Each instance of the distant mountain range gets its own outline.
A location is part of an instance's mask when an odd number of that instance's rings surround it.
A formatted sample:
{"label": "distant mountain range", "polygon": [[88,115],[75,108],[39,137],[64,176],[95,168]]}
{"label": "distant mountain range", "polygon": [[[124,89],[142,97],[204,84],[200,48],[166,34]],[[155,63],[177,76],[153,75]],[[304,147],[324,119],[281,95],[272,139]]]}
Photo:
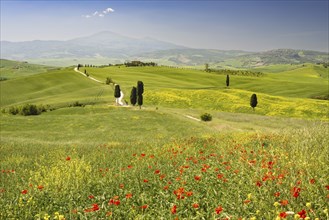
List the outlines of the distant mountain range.
{"label": "distant mountain range", "polygon": [[229,66],[233,66],[239,68],[264,65],[286,63],[300,63],[309,62],[313,63],[320,62],[328,62],[329,53],[301,50],[281,49],[263,52],[230,51],[201,49],[193,49],[178,45],[150,38],[137,39],[124,36],[109,31],[105,31],[87,37],[83,37],[65,41],[42,41],[38,40],[34,41],[18,42],[1,41],[1,58],[5,59],[20,60],[45,64],[51,64],[55,61],[60,65],[62,60],[64,65],[70,65],[75,64],[81,60],[91,62],[101,63],[122,62],[129,60],[143,60],[152,61],[166,65],[194,66],[206,63],[212,64],[218,67]]}

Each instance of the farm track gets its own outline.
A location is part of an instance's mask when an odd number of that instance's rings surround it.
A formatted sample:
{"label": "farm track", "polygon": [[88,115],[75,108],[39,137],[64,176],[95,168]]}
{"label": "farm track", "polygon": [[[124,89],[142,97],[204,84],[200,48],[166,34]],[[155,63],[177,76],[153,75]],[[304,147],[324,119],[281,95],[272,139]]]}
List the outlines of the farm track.
{"label": "farm track", "polygon": [[105,84],[105,83],[98,80],[92,77],[88,76],[87,76],[82,72],[77,69],[77,67],[75,67],[74,70],[75,72],[79,73],[88,78],[99,83],[104,84]]}

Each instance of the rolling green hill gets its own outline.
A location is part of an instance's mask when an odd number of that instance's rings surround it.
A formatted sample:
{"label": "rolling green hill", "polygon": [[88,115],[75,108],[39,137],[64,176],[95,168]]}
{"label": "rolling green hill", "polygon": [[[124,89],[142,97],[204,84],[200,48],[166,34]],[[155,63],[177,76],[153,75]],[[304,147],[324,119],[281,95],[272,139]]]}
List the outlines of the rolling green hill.
{"label": "rolling green hill", "polygon": [[[231,87],[226,89],[225,82],[226,76],[214,73],[207,73],[203,71],[164,67],[122,67],[86,68],[87,72],[93,77],[101,81],[105,82],[106,77],[111,77],[116,83],[120,84],[121,88],[125,95],[125,100],[129,101],[130,90],[139,79],[144,82],[145,87],[144,104],[149,107],[169,107],[184,109],[188,108],[267,115],[274,115],[307,118],[317,118],[326,119],[327,113],[328,101],[308,99],[314,97],[323,97],[327,95],[328,82],[323,77],[323,67],[310,64],[295,69],[279,73],[268,73],[261,77],[241,76],[231,76]],[[5,108],[26,103],[32,103],[57,106],[67,106],[76,101],[86,104],[113,104],[113,86],[97,83],[73,71],[72,67],[26,77],[22,77],[1,83],[1,107]],[[258,93],[259,103],[254,113],[249,105],[249,99],[252,93]]]}
{"label": "rolling green hill", "polygon": [[[214,73],[208,73],[198,70],[174,68],[162,67],[128,67],[110,67],[108,68],[98,68],[86,69],[90,74],[101,81],[105,81],[106,77],[110,77],[124,88],[126,92],[130,92],[130,87],[134,85],[136,80],[143,80],[147,87],[156,90],[166,88],[179,89],[218,90],[222,90],[226,87],[225,82],[227,76]],[[252,92],[261,92],[269,95],[282,96],[301,98],[311,98],[317,96],[325,96],[328,92],[328,81],[323,77],[329,70],[319,65],[308,64],[303,66],[297,66],[294,70],[283,71],[278,74],[271,74],[269,72],[278,67],[272,66],[270,71],[264,72],[268,73],[261,77],[243,76],[231,76],[230,88],[244,90]],[[283,68],[279,66],[278,68]]]}
{"label": "rolling green hill", "polygon": [[0,59],[0,77],[4,79],[10,79],[19,77],[32,75],[46,72],[49,70],[55,69],[56,68],[41,65],[33,64],[26,62],[13,61],[11,60]]}

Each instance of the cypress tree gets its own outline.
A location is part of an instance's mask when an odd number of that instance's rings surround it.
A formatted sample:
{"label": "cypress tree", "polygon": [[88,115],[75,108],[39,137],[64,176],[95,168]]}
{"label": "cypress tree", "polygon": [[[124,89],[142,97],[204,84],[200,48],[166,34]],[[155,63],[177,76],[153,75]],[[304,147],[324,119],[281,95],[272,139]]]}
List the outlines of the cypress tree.
{"label": "cypress tree", "polygon": [[138,101],[137,99],[138,103],[138,104],[141,110],[141,106],[143,105],[143,95],[139,95],[141,96],[138,96]]}
{"label": "cypress tree", "polygon": [[144,86],[142,81],[138,81],[137,84],[137,94],[138,96],[143,94],[144,92]]}
{"label": "cypress tree", "polygon": [[143,100],[144,86],[142,81],[138,81],[137,84],[137,102],[141,110],[141,106],[143,105]]}
{"label": "cypress tree", "polygon": [[120,90],[121,92],[120,87],[117,83],[115,86],[114,96],[115,98],[119,98],[120,96]]}
{"label": "cypress tree", "polygon": [[226,86],[229,87],[230,80],[229,75],[227,75],[226,80]]}
{"label": "cypress tree", "polygon": [[258,103],[256,94],[252,94],[250,101],[250,105],[253,109],[254,111],[254,109],[257,105]]}
{"label": "cypress tree", "polygon": [[137,102],[137,88],[135,87],[133,87],[131,91],[130,97],[130,101],[133,106],[135,106]]}

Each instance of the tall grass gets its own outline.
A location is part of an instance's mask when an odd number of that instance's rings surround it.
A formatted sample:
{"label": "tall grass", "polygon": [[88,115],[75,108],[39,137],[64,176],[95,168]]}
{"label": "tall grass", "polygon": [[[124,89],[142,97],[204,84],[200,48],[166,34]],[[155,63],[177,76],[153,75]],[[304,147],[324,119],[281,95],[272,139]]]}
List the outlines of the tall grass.
{"label": "tall grass", "polygon": [[104,218],[123,219],[152,219],[156,218],[203,219],[227,218],[234,219],[242,218],[273,219],[286,212],[301,217],[303,210],[310,219],[328,219],[328,132],[326,124],[319,124],[307,129],[274,133],[253,133],[216,135],[208,138],[192,137],[160,144],[142,142],[134,144],[103,144],[95,146],[65,146],[40,148],[32,146],[2,145],[2,151],[13,152],[1,157],[1,165],[2,175],[0,200],[2,211],[0,215],[2,219],[14,218],[19,219],[37,218],[96,219]]}

